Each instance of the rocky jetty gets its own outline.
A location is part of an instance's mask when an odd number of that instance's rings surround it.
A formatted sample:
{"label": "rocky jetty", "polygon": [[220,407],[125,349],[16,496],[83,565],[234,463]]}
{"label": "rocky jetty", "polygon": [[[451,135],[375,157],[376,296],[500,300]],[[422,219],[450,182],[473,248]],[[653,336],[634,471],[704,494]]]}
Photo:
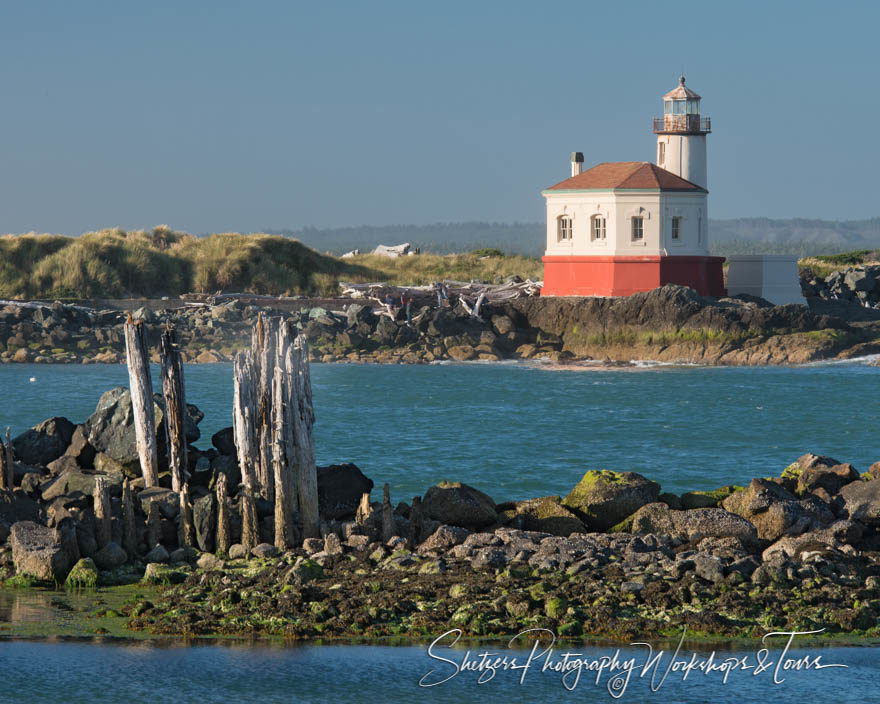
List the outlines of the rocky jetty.
{"label": "rocky jetty", "polygon": [[[762,299],[742,297],[716,299],[702,297],[686,287],[668,285],[654,291],[621,298],[551,298],[529,297],[481,305],[478,316],[468,306],[456,301],[442,307],[426,305],[416,309],[394,308],[361,299],[337,299],[315,303],[304,299],[281,306],[264,297],[250,303],[235,299],[216,305],[162,307],[158,302],[135,311],[134,317],[152,323],[147,340],[156,362],[160,322],[171,322],[176,327],[184,362],[229,361],[236,352],[249,346],[251,327],[260,312],[288,317],[309,340],[313,360],[332,362],[423,363],[445,360],[547,359],[553,361],[628,361],[639,359],[712,364],[774,364],[797,363],[880,352],[880,313],[843,301],[810,300],[827,309],[813,311],[802,305],[773,306]],[[100,310],[57,303],[8,303],[0,308],[0,362],[113,363],[124,361],[123,310]],[[843,321],[851,307],[875,322],[858,325]]]}
{"label": "rocky jetty", "polygon": [[[516,633],[526,627],[545,626],[567,636],[664,634],[686,625],[690,630],[728,636],[782,628],[877,634],[880,604],[880,462],[864,473],[830,458],[806,454],[774,477],[755,478],[745,487],[729,486],[675,496],[641,474],[590,469],[568,495],[500,502],[462,482],[442,482],[406,502],[370,501],[373,482],[351,463],[318,469],[321,537],[302,540],[295,549],[281,553],[273,544],[273,505],[255,501],[259,543],[247,550],[242,544],[244,497],[236,492],[241,480],[230,428],[213,435],[211,450],[188,449],[194,539],[187,542],[181,496],[172,490],[167,467],[160,466],[160,486],[145,489],[137,465],[128,391],[117,387],[103,394],[93,415],[79,425],[62,418],[48,419],[12,440],[12,484],[0,492],[0,572],[8,585],[40,582],[78,588],[136,582],[164,586],[157,598],[128,605],[126,614],[132,628],[175,634],[265,634],[303,638],[438,634],[453,626],[473,635]],[[187,440],[196,442],[201,412],[188,406]],[[213,491],[222,474],[231,494],[221,508]],[[220,523],[228,546],[217,549]],[[161,398],[154,399],[161,427]]]}

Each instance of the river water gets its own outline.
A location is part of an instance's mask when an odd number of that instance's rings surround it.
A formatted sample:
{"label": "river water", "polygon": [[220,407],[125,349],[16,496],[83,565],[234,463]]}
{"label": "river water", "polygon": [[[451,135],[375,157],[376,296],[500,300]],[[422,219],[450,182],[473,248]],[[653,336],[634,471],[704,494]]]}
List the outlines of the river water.
{"label": "river water", "polygon": [[[862,362],[774,368],[647,367],[633,370],[571,371],[535,364],[449,364],[426,366],[312,365],[318,463],[353,461],[379,485],[389,482],[394,500],[407,500],[441,479],[462,480],[488,493],[497,501],[567,493],[588,468],[638,471],[661,483],[666,491],[701,489],[777,474],[805,451],[830,455],[864,470],[880,457],[876,430],[880,407],[876,378],[880,370]],[[787,657],[848,667],[789,671],[772,676],[784,639],[775,637],[763,662],[775,663],[756,675],[760,642],[743,643],[714,657],[745,659],[752,669],[731,671],[725,684],[722,672],[672,672],[655,693],[648,678],[638,678],[645,661],[645,647],[622,648],[619,659],[634,658],[636,669],[617,700],[608,690],[609,676],[584,671],[572,692],[557,672],[539,670],[546,660],[536,659],[520,681],[523,670],[499,670],[492,679],[479,685],[478,673],[463,671],[437,687],[421,688],[418,681],[433,668],[435,681],[454,673],[466,650],[438,650],[444,660],[428,657],[425,643],[413,646],[301,646],[248,643],[194,645],[180,642],[0,641],[0,701],[133,702],[150,701],[373,702],[598,701],[754,702],[770,697],[774,701],[880,702],[880,648],[794,648]],[[0,427],[11,426],[15,434],[53,414],[84,421],[105,389],[128,382],[124,366],[0,365]],[[206,413],[199,447],[210,447],[210,434],[231,423],[232,376],[229,364],[186,367],[187,398]],[[557,663],[563,650],[576,650],[589,664],[614,655],[617,645],[569,646],[553,653]],[[511,651],[496,642],[472,646],[472,656],[488,649],[526,661],[529,651]],[[686,646],[679,658],[697,663],[709,655],[706,647]],[[656,675],[659,681],[676,645],[651,644],[668,649]],[[15,626],[7,622],[4,633],[15,636]]]}

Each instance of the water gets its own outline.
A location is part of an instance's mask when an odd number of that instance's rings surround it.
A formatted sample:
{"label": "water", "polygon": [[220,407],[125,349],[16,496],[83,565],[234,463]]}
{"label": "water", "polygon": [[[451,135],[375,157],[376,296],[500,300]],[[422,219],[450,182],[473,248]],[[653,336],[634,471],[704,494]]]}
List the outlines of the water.
{"label": "water", "polygon": [[[588,468],[641,472],[675,493],[749,481],[752,477],[776,475],[804,452],[811,451],[853,463],[861,472],[880,457],[876,430],[880,407],[880,395],[874,391],[880,369],[863,363],[841,363],[796,367],[739,368],[657,367],[634,371],[554,371],[537,364],[461,364],[422,366],[312,365],[318,463],[354,462],[379,485],[389,482],[395,500],[409,499],[443,478],[468,482],[486,492],[497,501],[567,493]],[[93,410],[101,392],[117,384],[127,385],[126,369],[120,365],[73,366],[5,365],[0,367],[0,428],[11,425],[15,434],[53,414],[82,422]],[[210,434],[231,423],[232,378],[231,365],[193,365],[185,369],[187,397],[206,413],[199,447],[210,447]]]}

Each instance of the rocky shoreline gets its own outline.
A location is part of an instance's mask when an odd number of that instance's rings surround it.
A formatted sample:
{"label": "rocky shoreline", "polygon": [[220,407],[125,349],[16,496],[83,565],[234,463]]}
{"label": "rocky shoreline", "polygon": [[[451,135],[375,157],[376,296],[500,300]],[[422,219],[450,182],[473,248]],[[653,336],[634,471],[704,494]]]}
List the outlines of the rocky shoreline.
{"label": "rocky shoreline", "polygon": [[[318,468],[321,537],[301,540],[296,548],[282,553],[273,545],[273,506],[256,501],[260,543],[249,552],[241,544],[243,499],[233,491],[225,506],[232,544],[228,551],[215,550],[218,508],[213,487],[221,473],[236,488],[240,480],[230,428],[214,434],[210,451],[191,449],[189,463],[195,545],[183,544],[179,495],[171,490],[168,471],[160,473],[160,486],[145,489],[138,470],[129,392],[119,387],[103,394],[94,414],[79,426],[63,418],[49,419],[12,440],[13,487],[0,492],[0,569],[6,588],[48,583],[73,589],[133,583],[162,587],[156,597],[134,601],[121,609],[130,629],[183,636],[237,635],[318,638],[428,637],[456,627],[471,636],[513,634],[530,627],[550,628],[563,637],[597,636],[623,638],[688,632],[722,637],[747,636],[780,629],[815,630],[874,638],[880,634],[880,462],[864,473],[830,458],[806,454],[774,477],[753,479],[749,485],[672,495],[641,474],[590,470],[568,495],[499,502],[467,484],[442,482],[395,508],[386,489],[382,501],[368,501],[374,483],[352,464]],[[94,498],[98,479],[109,488],[109,534],[102,536]],[[188,406],[187,435],[190,444],[198,439],[199,409]],[[154,409],[161,429],[161,396]]]}
{"label": "rocky shoreline", "polygon": [[[230,361],[236,352],[249,346],[251,326],[260,312],[288,317],[309,340],[313,361],[353,363],[428,363],[442,361],[541,359],[557,362],[629,362],[635,360],[732,365],[794,364],[880,353],[880,312],[842,300],[809,299],[812,307],[793,305],[775,307],[763,300],[744,297],[718,299],[701,297],[690,289],[671,285],[625,298],[523,298],[482,306],[479,317],[472,315],[468,307],[455,302],[447,307],[426,306],[412,311],[410,323],[403,308],[390,309],[362,299],[296,300],[275,303],[265,298],[232,300],[218,305],[181,306],[181,302],[154,301],[133,311],[135,317],[152,323],[148,341],[158,362],[157,341],[162,322],[168,321],[177,328],[184,361],[199,363]],[[75,305],[8,302],[0,308],[0,363],[117,363],[124,360],[123,323],[128,312],[120,307],[99,309]]]}

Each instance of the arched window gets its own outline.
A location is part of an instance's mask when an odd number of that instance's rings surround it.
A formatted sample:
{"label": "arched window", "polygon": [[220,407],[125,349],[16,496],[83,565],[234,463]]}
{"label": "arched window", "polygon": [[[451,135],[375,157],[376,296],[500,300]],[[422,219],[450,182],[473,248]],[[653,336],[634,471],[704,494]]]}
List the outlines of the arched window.
{"label": "arched window", "polygon": [[572,238],[572,217],[564,215],[557,218],[557,236],[559,242],[568,241],[570,242]]}

